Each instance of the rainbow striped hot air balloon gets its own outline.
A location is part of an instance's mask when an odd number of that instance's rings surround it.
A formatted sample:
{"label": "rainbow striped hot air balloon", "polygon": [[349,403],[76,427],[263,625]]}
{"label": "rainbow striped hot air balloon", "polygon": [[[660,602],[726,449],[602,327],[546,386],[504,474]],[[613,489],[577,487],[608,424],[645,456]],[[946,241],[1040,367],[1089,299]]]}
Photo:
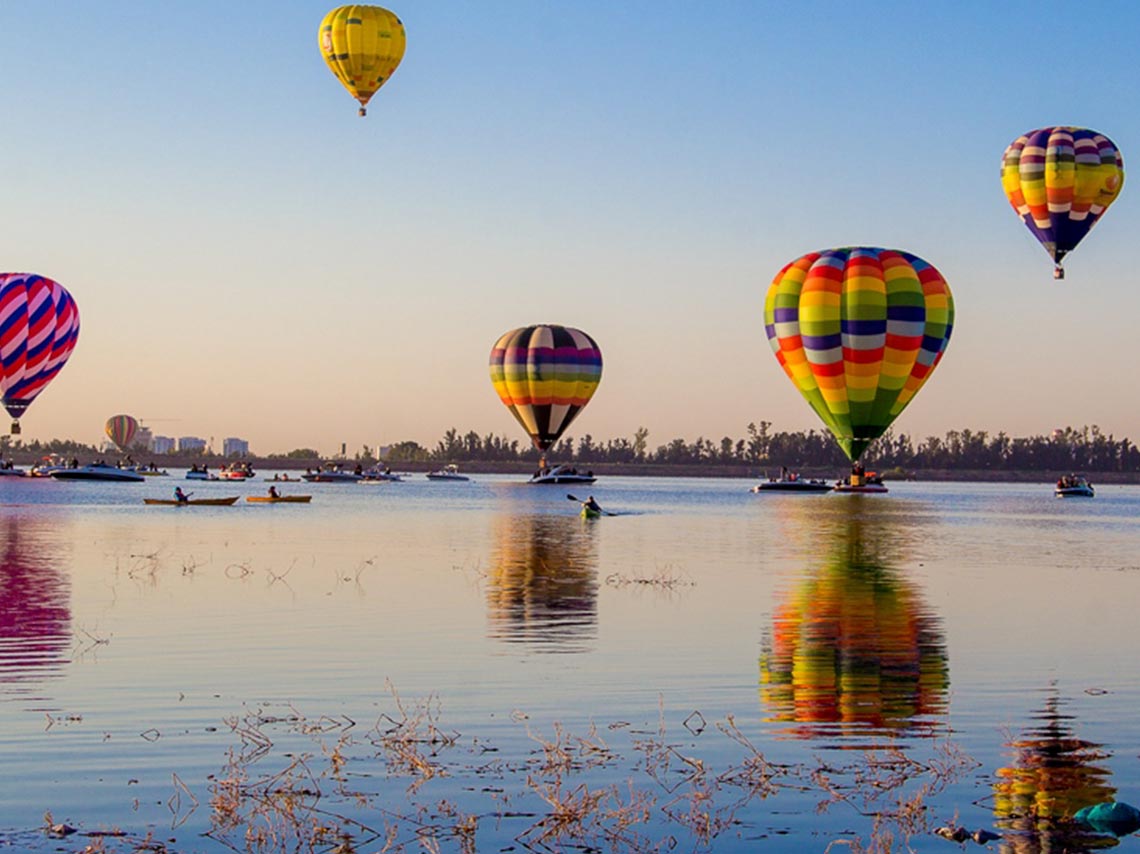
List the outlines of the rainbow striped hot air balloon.
{"label": "rainbow striped hot air balloon", "polygon": [[1017,138],[1006,148],[1002,162],[1002,185],[1010,204],[1055,263],[1054,278],[1064,279],[1062,262],[1066,254],[1073,250],[1099,220],[1121,191],[1124,177],[1122,156],[1114,143],[1104,135],[1088,128],[1067,127],[1046,127],[1031,131]]}
{"label": "rainbow striped hot air balloon", "polygon": [[137,433],[139,425],[138,421],[130,415],[120,414],[108,419],[105,425],[105,433],[120,450],[126,451]]}
{"label": "rainbow striped hot air balloon", "polygon": [[954,306],[950,290],[940,273],[926,261],[907,252],[871,247],[848,247],[809,253],[786,265],[772,281],[765,300],[765,330],[777,360],[853,462],[872,442],[883,434],[927,380],[944,353],[953,328]]}
{"label": "rainbow striped hot air balloon", "polygon": [[490,355],[490,377],[496,392],[530,437],[535,447],[543,453],[552,447],[593,396],[600,382],[602,370],[602,357],[597,344],[588,334],[573,328],[550,324],[521,327],[506,333],[495,342]]}
{"label": "rainbow striped hot air balloon", "polygon": [[13,419],[11,433],[20,434],[19,419],[34,400],[60,371],[76,346],[79,330],[79,312],[71,295],[58,283],[40,275],[25,273],[0,273],[0,400]]}

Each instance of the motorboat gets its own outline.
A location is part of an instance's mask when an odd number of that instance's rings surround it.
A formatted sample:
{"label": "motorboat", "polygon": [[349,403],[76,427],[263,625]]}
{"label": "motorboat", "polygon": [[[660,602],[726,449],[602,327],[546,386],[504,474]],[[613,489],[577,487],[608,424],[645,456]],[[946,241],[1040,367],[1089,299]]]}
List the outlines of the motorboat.
{"label": "motorboat", "polygon": [[857,494],[884,494],[889,491],[878,474],[874,472],[858,473],[852,473],[848,479],[838,481],[835,485],[833,491],[840,493]]}
{"label": "motorboat", "polygon": [[208,472],[204,467],[202,469],[194,468],[189,469],[184,477],[188,480],[215,481],[220,480],[216,474]]}
{"label": "motorboat", "polygon": [[550,484],[556,485],[585,484],[593,483],[597,480],[591,472],[580,473],[577,468],[565,465],[561,465],[551,468],[542,468],[526,483],[543,485]]}
{"label": "motorboat", "polygon": [[818,493],[829,492],[834,489],[834,484],[818,479],[803,479],[796,473],[790,473],[784,468],[779,478],[771,477],[753,486],[750,491],[754,493],[773,492]]}
{"label": "motorboat", "polygon": [[470,478],[459,473],[457,465],[451,464],[446,466],[442,469],[429,472],[426,476],[429,480],[438,481],[469,481]]}
{"label": "motorboat", "polygon": [[1059,478],[1054,491],[1055,497],[1095,497],[1095,491],[1092,485],[1084,476],[1070,475]]}
{"label": "motorboat", "polygon": [[221,469],[218,475],[219,480],[236,481],[243,481],[254,476],[254,472],[250,464],[244,463],[234,463]]}
{"label": "motorboat", "polygon": [[50,475],[53,479],[64,480],[91,480],[129,482],[141,482],[146,479],[140,474],[132,470],[100,463],[83,466],[65,468],[52,471]]}
{"label": "motorboat", "polygon": [[307,472],[301,476],[302,480],[312,483],[353,483],[361,481],[365,475],[361,472],[349,471],[338,468],[321,469],[314,472]]}
{"label": "motorboat", "polygon": [[9,462],[7,463],[0,463],[0,477],[22,477],[26,475],[26,471]]}
{"label": "motorboat", "polygon": [[390,482],[402,482],[403,478],[401,475],[387,471],[380,471],[373,469],[365,472],[357,482],[365,485],[374,484],[380,484]]}
{"label": "motorboat", "polygon": [[45,478],[50,477],[53,472],[60,470],[64,470],[68,468],[66,460],[57,454],[52,454],[42,458],[40,462],[36,463],[28,472],[28,476],[33,477],[41,477]]}

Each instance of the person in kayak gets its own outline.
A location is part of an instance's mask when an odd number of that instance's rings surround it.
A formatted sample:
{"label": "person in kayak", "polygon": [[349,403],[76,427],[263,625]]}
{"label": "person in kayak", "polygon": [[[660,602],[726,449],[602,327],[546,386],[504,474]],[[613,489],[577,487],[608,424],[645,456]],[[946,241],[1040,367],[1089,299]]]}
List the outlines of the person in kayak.
{"label": "person in kayak", "polygon": [[603,511],[592,495],[588,497],[587,501],[583,502],[583,507],[587,510],[594,513],[601,514]]}
{"label": "person in kayak", "polygon": [[268,490],[269,497],[275,499],[281,497],[274,485],[271,485]]}
{"label": "person in kayak", "polygon": [[180,503],[188,503],[190,494],[184,493],[180,486],[176,486],[174,490],[174,499]]}

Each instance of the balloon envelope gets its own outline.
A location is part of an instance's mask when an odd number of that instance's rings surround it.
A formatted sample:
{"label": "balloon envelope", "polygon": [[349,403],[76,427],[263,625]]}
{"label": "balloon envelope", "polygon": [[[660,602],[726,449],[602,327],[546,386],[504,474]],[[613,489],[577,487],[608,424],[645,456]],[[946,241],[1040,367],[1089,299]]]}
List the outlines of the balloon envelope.
{"label": "balloon envelope", "polygon": [[137,420],[130,415],[114,415],[106,421],[105,430],[106,434],[116,446],[123,450],[128,449],[138,430],[139,424]]}
{"label": "balloon envelope", "polygon": [[319,28],[318,39],[320,50],[329,68],[343,85],[361,105],[360,114],[364,115],[367,102],[388,79],[402,60],[407,42],[403,25],[395,14],[379,6],[353,5],[336,7],[326,15]]}
{"label": "balloon envelope", "polygon": [[1120,152],[1109,138],[1093,130],[1074,127],[1047,127],[1031,131],[1014,140],[1006,149],[1002,163],[1002,185],[1010,204],[1057,265],[1058,274],[1063,257],[1078,245],[1120,193],[1124,179],[1123,162]]}
{"label": "balloon envelope", "polygon": [[[57,282],[39,275],[24,273],[0,273],[0,397],[5,408],[14,419],[19,419],[28,407],[62,368],[76,345],[79,329],[78,309],[71,295]],[[13,423],[13,433],[19,432],[18,420]]]}
{"label": "balloon envelope", "polygon": [[490,372],[492,383],[501,400],[524,428],[537,449],[545,451],[555,444],[566,429],[592,397],[601,380],[602,358],[598,346],[590,336],[577,329],[555,325],[536,325],[516,329],[501,335],[490,353]]}
{"label": "balloon envelope", "polygon": [[765,303],[765,330],[779,364],[833,434],[849,458],[856,461],[870,443],[883,434],[927,380],[944,353],[953,328],[954,308],[951,291],[940,273],[926,261],[907,252],[871,247],[848,247],[809,253],[783,267],[769,287]]}

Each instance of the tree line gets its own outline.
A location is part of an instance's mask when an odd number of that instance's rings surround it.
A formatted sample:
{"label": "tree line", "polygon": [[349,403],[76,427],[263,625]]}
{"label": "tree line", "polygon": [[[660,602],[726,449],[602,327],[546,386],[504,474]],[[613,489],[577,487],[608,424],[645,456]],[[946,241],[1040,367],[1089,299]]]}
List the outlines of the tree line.
{"label": "tree line", "polygon": [[[1051,431],[1048,436],[1012,437],[1004,432],[958,430],[916,441],[909,435],[889,430],[869,447],[861,459],[869,470],[950,470],[1140,472],[1140,449],[1127,438],[1118,439],[1094,426]],[[640,426],[632,436],[598,441],[589,433],[579,438],[565,437],[547,454],[548,462],[591,466],[608,463],[620,464],[776,467],[796,469],[845,467],[849,462],[829,433],[813,430],[803,432],[773,431],[771,422],[748,423],[744,437],[673,439],[664,444],[651,444],[649,429]],[[538,462],[539,452],[528,442],[500,435],[450,429],[431,449],[411,440],[397,442],[387,450],[385,463],[419,462],[444,463],[483,462]],[[7,456],[13,451],[40,456],[55,453],[66,457],[93,458],[105,453],[98,448],[69,440],[29,441],[0,435],[0,455]],[[268,459],[315,460],[321,457],[315,449],[303,448],[268,455]],[[363,463],[375,462],[374,449],[365,447],[353,458]]]}
{"label": "tree line", "polygon": [[[861,459],[868,468],[914,470],[1060,470],[1140,472],[1140,450],[1129,438],[1118,439],[1095,426],[1052,431],[1048,436],[1013,437],[1003,432],[952,430],[941,437],[931,436],[917,442],[909,435],[889,430],[870,446]],[[673,465],[734,466],[807,468],[844,467],[849,462],[829,433],[813,430],[805,432],[773,431],[771,421],[748,424],[743,438],[725,436],[716,441],[702,436],[691,442],[677,437],[664,444],[652,445],[649,430],[640,426],[632,436],[597,441],[588,433],[577,440],[566,436],[546,455],[551,462],[596,465],[604,463]],[[540,454],[528,443],[495,434],[462,433],[451,427],[432,449],[409,440],[392,446],[387,459],[394,462],[537,461]]]}

